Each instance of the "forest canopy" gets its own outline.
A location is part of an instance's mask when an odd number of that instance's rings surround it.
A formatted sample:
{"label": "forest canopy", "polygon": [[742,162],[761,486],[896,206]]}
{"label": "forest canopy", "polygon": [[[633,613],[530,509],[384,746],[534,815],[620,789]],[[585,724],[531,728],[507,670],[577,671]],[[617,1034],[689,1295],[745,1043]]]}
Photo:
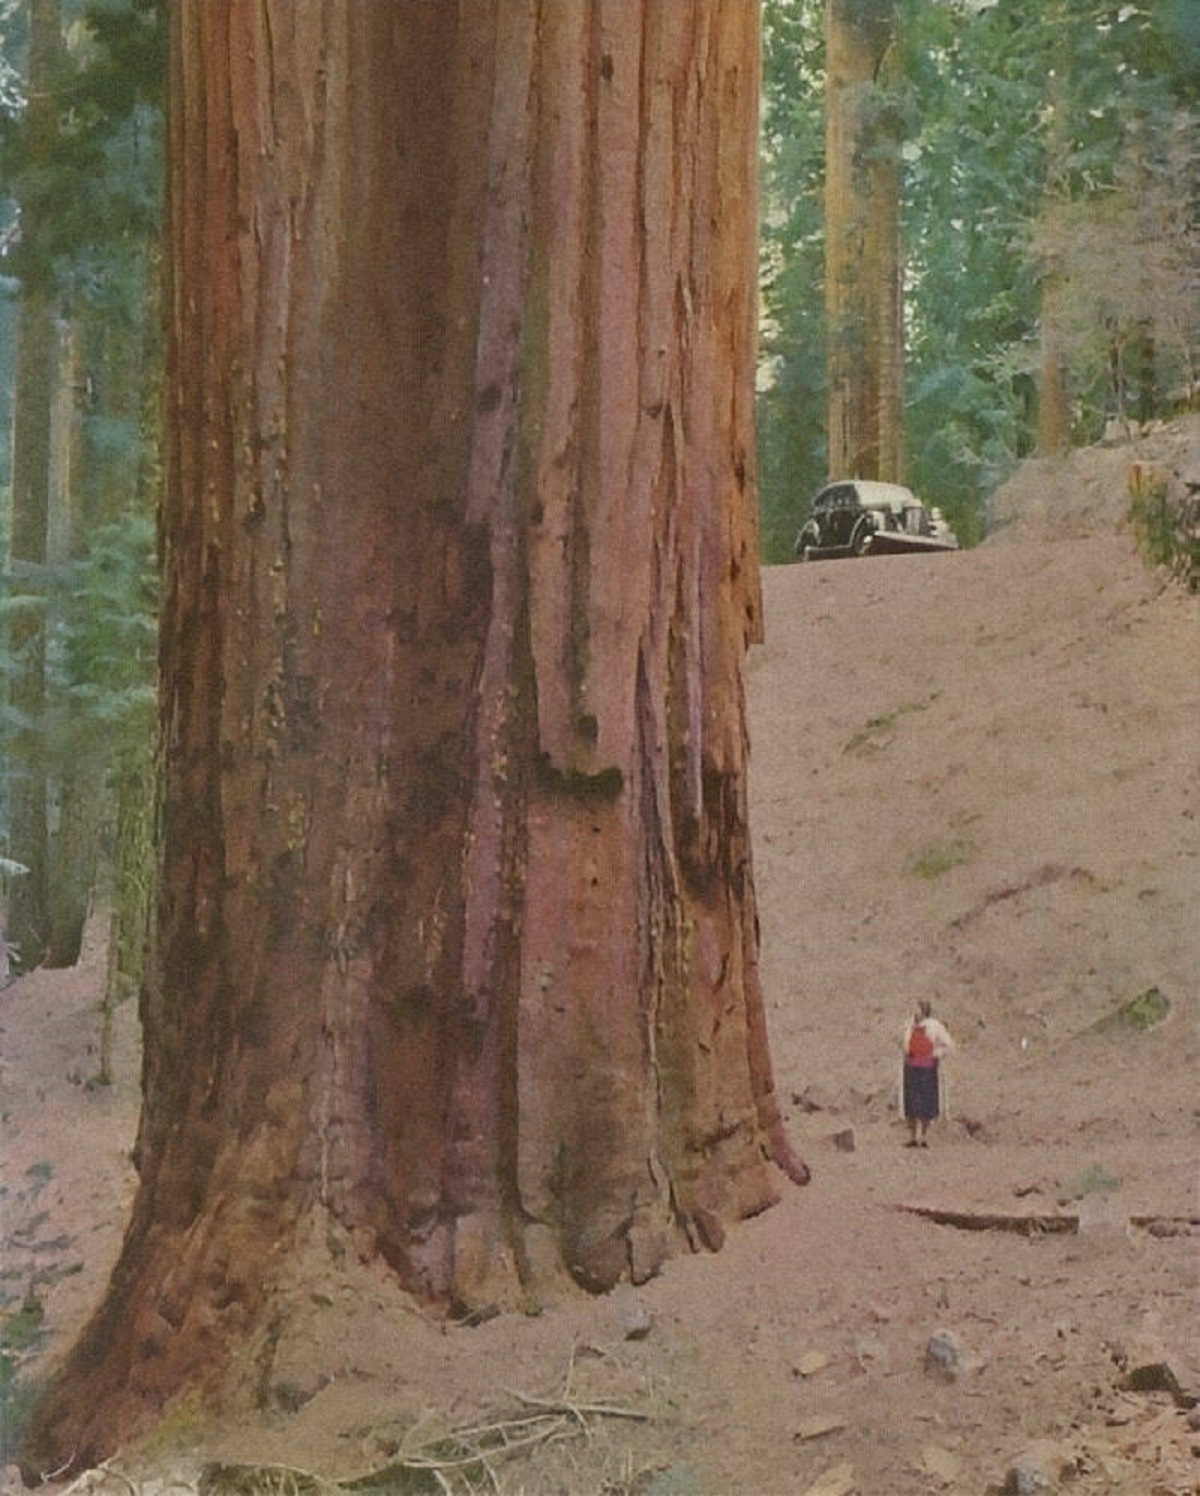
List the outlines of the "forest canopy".
{"label": "forest canopy", "polygon": [[[1043,331],[1053,325],[1073,445],[1099,440],[1113,424],[1155,419],[1195,399],[1200,339],[1197,256],[1200,166],[1200,13],[1184,0],[1154,6],[1096,0],[860,0],[849,13],[895,12],[898,44],[874,97],[878,148],[899,156],[904,289],[904,435],[909,485],[946,513],[964,542],[982,538],[988,495],[1036,445]],[[759,423],[764,555],[786,560],[806,502],[827,475],[823,201],[825,36],[822,7],[785,0],[764,7],[762,305]]]}

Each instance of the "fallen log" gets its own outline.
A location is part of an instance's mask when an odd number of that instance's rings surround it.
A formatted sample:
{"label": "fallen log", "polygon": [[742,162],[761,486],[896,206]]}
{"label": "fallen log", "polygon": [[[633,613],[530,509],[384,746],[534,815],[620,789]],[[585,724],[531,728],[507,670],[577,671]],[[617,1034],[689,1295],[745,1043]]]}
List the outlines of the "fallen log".
{"label": "fallen log", "polygon": [[1156,1215],[1132,1215],[1129,1220],[1132,1226],[1145,1230],[1152,1236],[1160,1238],[1195,1235],[1200,1229],[1200,1216],[1166,1216]]}
{"label": "fallen log", "polygon": [[1059,1213],[1020,1214],[968,1211],[902,1204],[897,1209],[940,1224],[967,1231],[996,1231],[1028,1236],[1047,1234],[1078,1234],[1080,1222],[1079,1215]]}

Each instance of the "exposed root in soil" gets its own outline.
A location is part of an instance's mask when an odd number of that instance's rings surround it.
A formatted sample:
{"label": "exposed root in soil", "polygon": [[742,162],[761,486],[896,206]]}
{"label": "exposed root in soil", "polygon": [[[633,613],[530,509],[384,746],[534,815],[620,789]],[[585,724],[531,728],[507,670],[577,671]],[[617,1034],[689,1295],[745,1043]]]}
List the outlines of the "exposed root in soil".
{"label": "exposed root in soil", "polygon": [[1023,880],[992,889],[977,903],[951,922],[951,928],[960,931],[975,923],[994,906],[1055,883],[1066,881],[1085,887],[1094,887],[1097,883],[1095,876],[1085,868],[1058,864],[1045,864]]}
{"label": "exposed root in soil", "polygon": [[[1012,1214],[1000,1212],[966,1211],[902,1204],[898,1209],[938,1224],[966,1231],[996,1231],[1028,1236],[1055,1234],[1078,1234],[1080,1227],[1080,1215],[1068,1213]],[[1200,1217],[1151,1215],[1138,1214],[1128,1217],[1128,1225],[1158,1238],[1193,1235],[1200,1231]]]}
{"label": "exposed root in soil", "polygon": [[968,1231],[996,1231],[1028,1236],[1047,1234],[1078,1234],[1081,1219],[1075,1214],[1015,1214],[963,1211],[901,1204],[898,1209],[938,1224]]}

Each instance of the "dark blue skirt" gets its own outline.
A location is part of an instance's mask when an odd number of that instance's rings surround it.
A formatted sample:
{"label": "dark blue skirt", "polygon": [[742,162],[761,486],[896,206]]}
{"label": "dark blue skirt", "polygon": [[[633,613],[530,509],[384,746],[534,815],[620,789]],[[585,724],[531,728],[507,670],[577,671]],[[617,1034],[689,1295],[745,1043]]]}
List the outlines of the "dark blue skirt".
{"label": "dark blue skirt", "polygon": [[904,1117],[928,1121],[939,1116],[939,1088],[938,1069],[936,1063],[932,1066],[921,1066],[905,1065],[903,1075],[903,1095]]}

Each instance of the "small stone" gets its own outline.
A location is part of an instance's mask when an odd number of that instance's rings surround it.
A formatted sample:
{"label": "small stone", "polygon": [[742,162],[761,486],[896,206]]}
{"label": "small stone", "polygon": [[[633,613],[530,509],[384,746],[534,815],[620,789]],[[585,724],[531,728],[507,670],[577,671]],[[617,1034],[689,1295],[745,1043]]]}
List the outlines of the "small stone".
{"label": "small stone", "polygon": [[1177,1377],[1165,1360],[1131,1366],[1121,1384],[1128,1390],[1134,1392],[1166,1392],[1178,1406],[1185,1406],[1187,1401]]}
{"label": "small stone", "polygon": [[962,1461],[956,1454],[937,1446],[928,1446],[922,1450],[922,1464],[929,1477],[943,1485],[949,1485],[958,1479],[962,1469]]}
{"label": "small stone", "polygon": [[948,1380],[956,1380],[965,1368],[965,1348],[960,1338],[952,1330],[940,1329],[931,1336],[926,1347],[924,1361],[926,1371],[943,1377]]}
{"label": "small stone", "polygon": [[824,1352],[817,1350],[813,1350],[805,1353],[795,1362],[793,1370],[796,1375],[805,1378],[815,1375],[826,1368],[830,1363],[830,1357]]}
{"label": "small stone", "polygon": [[868,1337],[861,1337],[855,1341],[854,1353],[855,1359],[861,1369],[865,1370],[871,1366],[886,1368],[889,1361],[888,1349],[880,1339]]}
{"label": "small stone", "polygon": [[845,1463],[834,1467],[827,1471],[805,1491],[804,1496],[855,1496],[858,1488],[852,1464]]}
{"label": "small stone", "polygon": [[1035,1493],[1049,1489],[1045,1475],[1023,1455],[1007,1474],[1003,1488],[1004,1496],[1035,1496]]}
{"label": "small stone", "polygon": [[613,1293],[613,1309],[618,1328],[626,1341],[636,1341],[644,1339],[648,1336],[653,1326],[652,1317],[635,1293],[627,1289],[617,1288]]}
{"label": "small stone", "polygon": [[647,1485],[638,1487],[644,1492],[644,1496],[700,1496],[701,1488],[699,1477],[690,1464],[682,1462],[660,1470],[653,1475]]}
{"label": "small stone", "polygon": [[1042,1440],[1034,1443],[1019,1456],[1007,1474],[1003,1489],[1006,1496],[1035,1496],[1038,1492],[1057,1490],[1059,1474],[1068,1475],[1075,1472],[1075,1463],[1060,1446],[1049,1440]]}
{"label": "small stone", "polygon": [[837,1150],[845,1152],[854,1152],[856,1148],[855,1135],[853,1129],[845,1129],[831,1135],[831,1141]]}

